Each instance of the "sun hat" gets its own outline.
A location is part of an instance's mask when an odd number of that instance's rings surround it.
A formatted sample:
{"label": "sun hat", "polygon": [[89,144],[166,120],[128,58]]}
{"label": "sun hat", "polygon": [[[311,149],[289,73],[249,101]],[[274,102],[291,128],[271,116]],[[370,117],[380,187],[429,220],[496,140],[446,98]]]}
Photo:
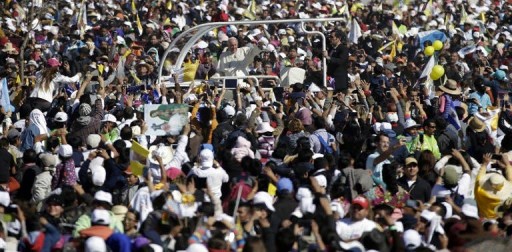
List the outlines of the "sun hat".
{"label": "sun hat", "polygon": [[455,80],[449,79],[448,79],[446,83],[438,88],[444,92],[453,95],[460,95],[461,93],[461,89],[457,86],[457,82]]}
{"label": "sun hat", "polygon": [[473,117],[468,120],[468,126],[476,132],[483,132],[486,128],[486,126],[483,121],[482,121],[476,117]]}

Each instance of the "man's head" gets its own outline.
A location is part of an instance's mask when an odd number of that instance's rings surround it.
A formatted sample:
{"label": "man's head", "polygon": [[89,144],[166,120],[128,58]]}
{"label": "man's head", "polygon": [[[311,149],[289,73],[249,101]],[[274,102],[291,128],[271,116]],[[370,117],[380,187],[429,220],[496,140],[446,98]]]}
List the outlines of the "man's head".
{"label": "man's head", "polygon": [[385,134],[381,133],[382,134],[377,135],[375,141],[377,148],[377,150],[381,153],[389,149],[390,145],[390,141],[389,137]]}
{"label": "man's head", "polygon": [[409,178],[414,178],[418,175],[419,169],[417,160],[413,157],[407,157],[405,163],[405,175]]}
{"label": "man's head", "polygon": [[331,44],[335,46],[339,45],[345,38],[346,37],[344,33],[340,30],[334,30],[336,31],[332,31],[329,37]]}
{"label": "man's head", "polygon": [[358,196],[352,200],[352,203],[350,208],[352,220],[359,221],[364,219],[368,216],[369,210],[370,205],[368,200],[364,197],[362,196]]}
{"label": "man's head", "polygon": [[436,122],[432,119],[430,118],[425,121],[423,127],[424,125],[424,131],[425,135],[430,136],[434,135],[435,132],[437,127]]}
{"label": "man's head", "polygon": [[236,52],[238,48],[238,40],[234,37],[230,37],[228,40],[228,48],[230,52],[235,53],[236,53]]}

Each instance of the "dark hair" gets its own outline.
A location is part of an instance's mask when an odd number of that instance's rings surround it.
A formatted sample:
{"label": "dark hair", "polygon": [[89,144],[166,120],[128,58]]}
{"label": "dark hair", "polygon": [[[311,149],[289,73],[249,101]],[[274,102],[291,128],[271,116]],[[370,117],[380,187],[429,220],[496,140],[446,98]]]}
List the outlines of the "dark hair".
{"label": "dark hair", "polygon": [[298,153],[298,155],[295,161],[300,162],[310,162],[314,154],[310,149],[306,149],[308,150],[304,150]]}
{"label": "dark hair", "polygon": [[251,237],[246,238],[246,242],[242,251],[243,252],[265,252],[266,250],[266,248],[264,243],[261,238],[253,236],[249,236]]}
{"label": "dark hair", "polygon": [[37,155],[35,151],[36,150],[31,149],[27,149],[23,154],[23,158],[22,159],[24,164],[31,163],[35,163],[37,159]]}
{"label": "dark hair", "polygon": [[133,108],[131,107],[126,107],[123,112],[123,118],[127,120],[128,119],[132,119],[134,117],[134,113],[135,113]]}
{"label": "dark hair", "polygon": [[375,136],[374,141],[375,143],[379,143],[381,141],[381,137],[385,137],[389,139],[390,138],[386,133],[382,132],[381,132]]}
{"label": "dark hair", "polygon": [[353,158],[350,153],[351,152],[346,151],[342,151],[341,153],[340,151],[338,162],[338,167],[340,170],[345,168],[349,167],[351,162],[353,159]]}
{"label": "dark hair", "polygon": [[324,118],[319,116],[315,116],[317,117],[314,117],[314,125],[316,129],[324,129],[326,126],[326,122]]}
{"label": "dark hair", "polygon": [[9,140],[8,142],[7,138],[3,137],[5,138],[0,138],[0,147],[5,148],[9,147]]}
{"label": "dark hair", "polygon": [[132,128],[127,125],[125,125],[121,130],[120,135],[122,140],[131,140],[133,136]]}
{"label": "dark hair", "polygon": [[316,158],[314,161],[314,170],[316,171],[321,169],[328,168],[329,166],[329,164],[326,158],[322,157],[320,158]]}
{"label": "dark hair", "polygon": [[48,150],[52,150],[56,148],[60,145],[60,141],[58,137],[54,136],[51,136],[51,137],[47,139],[47,148]]}
{"label": "dark hair", "polygon": [[116,140],[113,144],[114,147],[119,154],[119,163],[124,164],[129,163],[130,159],[130,149],[126,147],[126,142],[125,144],[124,140]]}
{"label": "dark hair", "polygon": [[279,239],[275,239],[276,245],[275,243],[276,249],[276,251],[290,251],[292,248],[293,244],[295,241],[295,236],[293,231],[294,230],[289,227],[288,228],[284,228],[280,230],[277,232],[276,237],[279,237]]}
{"label": "dark hair", "polygon": [[70,146],[71,145],[75,149],[83,145],[82,139],[80,137],[71,135],[67,134],[69,135],[66,135],[66,140]]}

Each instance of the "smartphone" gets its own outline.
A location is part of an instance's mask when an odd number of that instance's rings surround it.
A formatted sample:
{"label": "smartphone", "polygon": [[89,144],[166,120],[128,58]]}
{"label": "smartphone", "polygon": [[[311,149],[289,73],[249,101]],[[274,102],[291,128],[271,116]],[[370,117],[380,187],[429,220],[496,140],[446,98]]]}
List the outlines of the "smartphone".
{"label": "smartphone", "polygon": [[493,154],[492,157],[492,159],[497,160],[501,160],[502,159],[502,155],[500,154]]}
{"label": "smartphone", "polygon": [[225,82],[225,88],[228,89],[236,89],[238,81],[235,79],[226,79]]}
{"label": "smartphone", "polygon": [[391,92],[390,91],[386,91],[386,97],[389,98],[391,97]]}

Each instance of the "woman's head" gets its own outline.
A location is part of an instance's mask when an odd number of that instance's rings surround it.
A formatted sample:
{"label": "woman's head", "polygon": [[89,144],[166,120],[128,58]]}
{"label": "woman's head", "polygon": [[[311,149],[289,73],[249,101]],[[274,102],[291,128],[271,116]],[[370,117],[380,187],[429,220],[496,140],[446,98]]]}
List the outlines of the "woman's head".
{"label": "woman's head", "polygon": [[300,120],[296,118],[292,118],[289,122],[288,124],[288,128],[292,133],[296,133],[300,132],[304,130],[304,128]]}

